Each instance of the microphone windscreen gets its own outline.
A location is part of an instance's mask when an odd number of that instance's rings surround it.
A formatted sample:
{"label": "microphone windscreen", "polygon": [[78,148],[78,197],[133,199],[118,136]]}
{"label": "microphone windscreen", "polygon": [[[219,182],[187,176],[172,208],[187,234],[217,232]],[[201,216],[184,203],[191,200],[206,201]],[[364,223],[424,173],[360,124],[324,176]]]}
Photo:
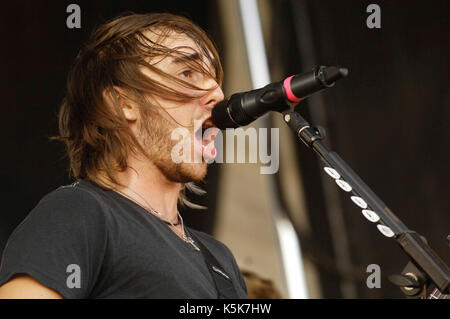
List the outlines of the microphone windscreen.
{"label": "microphone windscreen", "polygon": [[348,74],[348,69],[343,67],[337,67],[333,66],[331,67],[327,67],[323,69],[324,77],[325,82],[328,84],[332,84],[338,80],[342,78],[345,78]]}
{"label": "microphone windscreen", "polygon": [[228,111],[228,99],[226,99],[216,104],[212,110],[212,112],[211,119],[215,126],[216,126],[220,129],[223,130],[227,128],[236,128],[240,126],[234,122],[231,117]]}

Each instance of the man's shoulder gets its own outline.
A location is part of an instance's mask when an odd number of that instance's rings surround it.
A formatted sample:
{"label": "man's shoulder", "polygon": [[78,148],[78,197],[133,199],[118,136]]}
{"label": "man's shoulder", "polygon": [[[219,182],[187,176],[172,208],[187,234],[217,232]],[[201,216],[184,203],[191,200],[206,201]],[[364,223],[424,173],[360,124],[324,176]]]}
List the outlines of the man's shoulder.
{"label": "man's shoulder", "polygon": [[191,229],[188,231],[201,241],[201,243],[205,245],[211,253],[217,260],[221,266],[222,266],[226,273],[230,274],[239,282],[241,287],[243,291],[243,295],[247,295],[245,283],[240,272],[239,267],[231,250],[223,243],[212,236],[203,232]]}
{"label": "man's shoulder", "polygon": [[81,204],[93,206],[104,205],[106,201],[103,195],[91,187],[87,186],[85,181],[76,181],[71,184],[60,186],[48,193],[42,197],[39,203],[50,202],[60,202],[77,204]]}
{"label": "man's shoulder", "polygon": [[207,248],[213,251],[216,251],[224,253],[224,252],[228,255],[232,255],[232,254],[229,248],[222,242],[210,235],[204,232],[190,228],[189,227],[189,232],[199,239]]}
{"label": "man's shoulder", "polygon": [[28,218],[38,217],[43,218],[53,218],[58,219],[65,218],[68,220],[85,216],[92,219],[99,217],[104,218],[105,213],[109,211],[106,199],[100,193],[81,184],[77,181],[69,185],[60,186],[43,196],[36,206],[31,211]]}

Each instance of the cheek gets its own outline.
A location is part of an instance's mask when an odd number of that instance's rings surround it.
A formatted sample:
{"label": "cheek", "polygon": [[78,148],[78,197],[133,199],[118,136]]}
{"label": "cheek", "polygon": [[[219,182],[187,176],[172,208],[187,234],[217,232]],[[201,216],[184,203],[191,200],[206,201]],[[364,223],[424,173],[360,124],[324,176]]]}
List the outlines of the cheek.
{"label": "cheek", "polygon": [[189,127],[193,125],[194,124],[193,120],[199,118],[201,114],[200,110],[201,109],[195,106],[197,105],[184,103],[179,105],[175,105],[171,108],[165,110],[169,113],[169,114],[178,124],[182,126]]}

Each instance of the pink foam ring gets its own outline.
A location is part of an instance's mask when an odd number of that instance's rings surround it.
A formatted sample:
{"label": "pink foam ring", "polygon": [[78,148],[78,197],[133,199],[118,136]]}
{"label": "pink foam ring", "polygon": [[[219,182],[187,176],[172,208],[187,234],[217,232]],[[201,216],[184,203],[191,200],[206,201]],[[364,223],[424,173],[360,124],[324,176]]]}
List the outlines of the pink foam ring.
{"label": "pink foam ring", "polygon": [[294,76],[294,75],[289,77],[284,80],[283,85],[284,88],[288,99],[292,102],[298,102],[302,100],[304,98],[299,98],[294,95],[291,89],[291,80]]}

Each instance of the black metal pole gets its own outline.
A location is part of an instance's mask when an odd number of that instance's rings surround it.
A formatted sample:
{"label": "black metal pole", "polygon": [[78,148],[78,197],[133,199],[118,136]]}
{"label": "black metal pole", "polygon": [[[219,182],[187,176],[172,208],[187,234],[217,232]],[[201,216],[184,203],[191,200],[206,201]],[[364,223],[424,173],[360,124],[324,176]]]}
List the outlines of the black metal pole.
{"label": "black metal pole", "polygon": [[325,165],[324,169],[327,174],[333,178],[338,186],[345,191],[352,194],[351,199],[354,203],[362,209],[362,214],[370,221],[376,224],[380,232],[387,237],[395,239],[414,264],[430,279],[442,293],[449,294],[450,278],[450,272],[449,268],[431,248],[420,237],[417,233],[407,228],[403,223],[340,157],[337,153],[329,151],[321,141],[322,135],[319,129],[313,127],[297,112],[291,110],[282,112],[284,120],[295,133],[300,140],[315,151]]}

